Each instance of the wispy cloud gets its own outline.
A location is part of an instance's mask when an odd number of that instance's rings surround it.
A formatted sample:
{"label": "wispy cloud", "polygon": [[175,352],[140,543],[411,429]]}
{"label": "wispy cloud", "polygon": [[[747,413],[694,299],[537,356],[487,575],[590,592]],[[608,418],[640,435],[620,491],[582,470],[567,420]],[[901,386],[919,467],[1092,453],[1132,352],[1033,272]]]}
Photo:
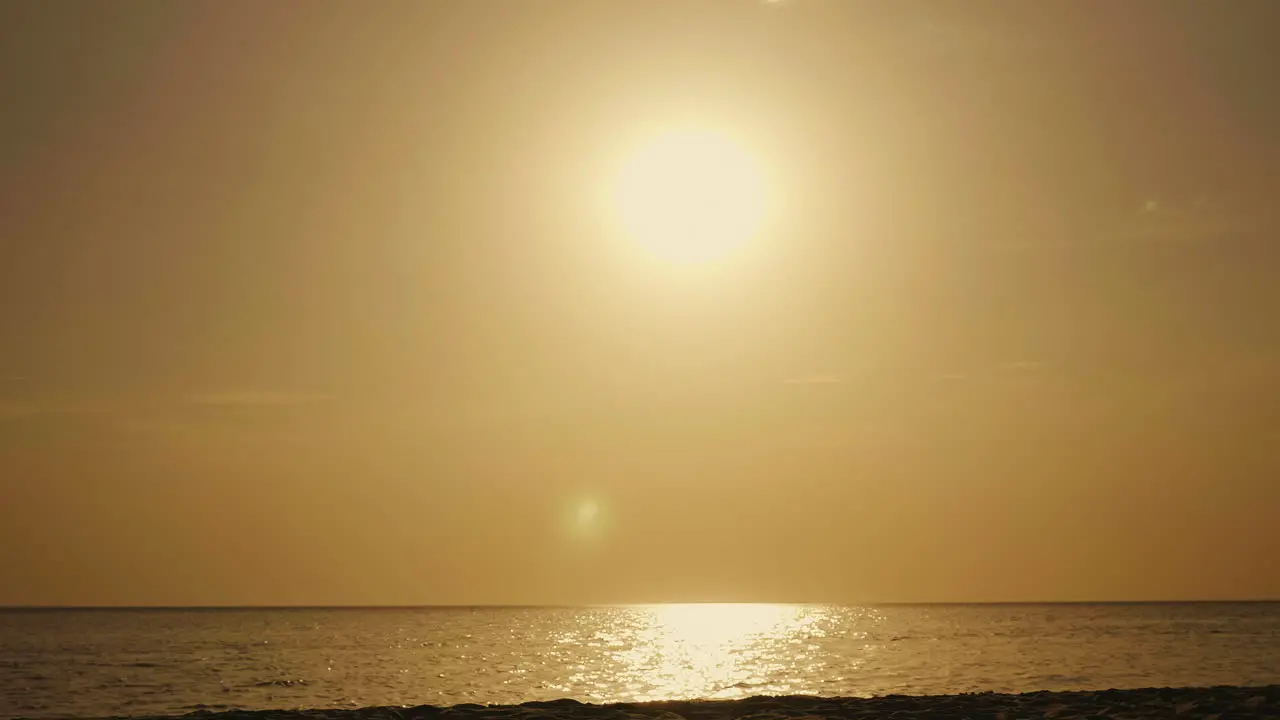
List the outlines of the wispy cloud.
{"label": "wispy cloud", "polygon": [[783,384],[792,385],[825,385],[842,384],[847,382],[847,377],[841,374],[827,373],[829,374],[818,374],[790,377],[783,380]]}
{"label": "wispy cloud", "polygon": [[1146,200],[1135,210],[1119,233],[1121,239],[1139,242],[1202,242],[1233,234],[1254,232],[1257,228],[1251,217],[1208,196],[1200,196],[1189,202],[1170,201],[1162,198],[1151,198]]}
{"label": "wispy cloud", "polygon": [[45,416],[68,415],[84,415],[104,413],[108,411],[101,407],[87,405],[29,402],[10,402],[0,401],[0,419],[13,419]]}
{"label": "wispy cloud", "polygon": [[0,419],[11,419],[15,418],[26,417],[36,413],[36,409],[32,405],[21,403],[14,403],[0,402]]}
{"label": "wispy cloud", "polygon": [[1000,364],[999,369],[1005,372],[1031,372],[1043,369],[1044,365],[1042,362],[1030,360],[1019,360],[1015,361],[1010,361]]}
{"label": "wispy cloud", "polygon": [[1179,201],[1156,197],[1146,198],[1107,221],[1100,227],[1088,232],[1073,233],[1067,230],[1071,223],[1065,221],[1035,237],[1020,238],[1010,241],[998,240],[991,246],[997,249],[1014,250],[1045,248],[1050,249],[1067,247],[1101,249],[1138,245],[1158,246],[1167,245],[1192,245],[1211,242],[1232,242],[1258,237],[1267,227],[1256,214],[1245,208],[1240,208],[1206,195],[1187,201]]}
{"label": "wispy cloud", "polygon": [[211,406],[246,407],[273,407],[297,405],[328,401],[334,399],[333,395],[266,391],[234,391],[232,392],[216,392],[191,395],[186,399],[193,404]]}
{"label": "wispy cloud", "polygon": [[1033,51],[1044,44],[1043,38],[1019,25],[975,18],[965,14],[938,12],[939,7],[919,9],[909,27],[916,47],[934,55],[947,56],[958,54],[966,55],[992,53],[1012,54]]}

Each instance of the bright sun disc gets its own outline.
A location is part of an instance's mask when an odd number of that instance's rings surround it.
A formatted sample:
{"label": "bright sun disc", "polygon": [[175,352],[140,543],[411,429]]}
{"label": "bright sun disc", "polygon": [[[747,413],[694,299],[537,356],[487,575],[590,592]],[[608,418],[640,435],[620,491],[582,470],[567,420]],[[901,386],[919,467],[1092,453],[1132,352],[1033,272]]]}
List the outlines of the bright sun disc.
{"label": "bright sun disc", "polygon": [[753,156],[724,135],[698,130],[665,133],[640,146],[623,164],[614,189],[615,212],[624,231],[641,248],[662,261],[683,264],[708,262],[721,259],[751,241],[760,231],[765,219],[769,191],[763,173]]}

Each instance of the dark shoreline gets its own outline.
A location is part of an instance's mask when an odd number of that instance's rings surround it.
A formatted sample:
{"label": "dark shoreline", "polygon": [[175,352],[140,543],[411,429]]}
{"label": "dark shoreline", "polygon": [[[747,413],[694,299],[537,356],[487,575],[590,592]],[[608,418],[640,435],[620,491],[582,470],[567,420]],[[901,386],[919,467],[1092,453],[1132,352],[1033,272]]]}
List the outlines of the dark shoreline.
{"label": "dark shoreline", "polygon": [[1075,718],[1134,720],[1163,718],[1217,720],[1249,720],[1280,717],[1280,685],[1244,687],[1224,686],[1201,688],[1155,688],[1091,691],[1043,691],[1018,694],[983,693],[926,696],[898,695],[870,698],[832,698],[808,696],[762,696],[731,700],[664,701],[594,705],[568,699],[508,705],[463,704],[454,706],[374,707],[351,709],[198,711],[178,717],[206,720],[477,720],[489,718],[509,720],[775,720],[845,718],[856,720],[962,720],[969,717],[996,720],[1067,720]]}

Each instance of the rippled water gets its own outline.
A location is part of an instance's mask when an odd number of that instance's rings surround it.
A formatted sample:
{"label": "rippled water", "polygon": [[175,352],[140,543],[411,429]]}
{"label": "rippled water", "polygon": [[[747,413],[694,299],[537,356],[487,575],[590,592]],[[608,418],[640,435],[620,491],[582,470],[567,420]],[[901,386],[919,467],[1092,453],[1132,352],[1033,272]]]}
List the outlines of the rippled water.
{"label": "rippled water", "polygon": [[869,607],[749,605],[682,605],[572,609],[463,609],[135,611],[0,611],[0,717],[85,717],[184,713],[195,709],[328,707],[475,702],[506,703],[566,697],[595,702],[703,697],[728,698],[760,694],[862,695],[1280,683],[1280,604],[1141,605],[911,606]]}

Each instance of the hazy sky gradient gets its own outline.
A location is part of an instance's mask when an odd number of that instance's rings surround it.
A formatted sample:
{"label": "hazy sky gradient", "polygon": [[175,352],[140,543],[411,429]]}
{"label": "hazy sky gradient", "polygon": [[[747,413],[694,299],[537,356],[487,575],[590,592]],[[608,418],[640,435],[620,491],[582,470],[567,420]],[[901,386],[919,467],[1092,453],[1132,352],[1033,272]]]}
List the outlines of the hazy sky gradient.
{"label": "hazy sky gradient", "polygon": [[[0,19],[0,604],[360,604],[699,601],[957,601],[1280,597],[1280,300],[1277,189],[1280,185],[1279,4],[1273,0],[1189,1],[740,1],[102,2],[2,1]],[[783,209],[747,254],[714,269],[665,269],[629,253],[596,201],[612,167],[636,139],[689,117],[736,134],[769,166]],[[600,507],[590,529],[576,526],[583,502]]]}

